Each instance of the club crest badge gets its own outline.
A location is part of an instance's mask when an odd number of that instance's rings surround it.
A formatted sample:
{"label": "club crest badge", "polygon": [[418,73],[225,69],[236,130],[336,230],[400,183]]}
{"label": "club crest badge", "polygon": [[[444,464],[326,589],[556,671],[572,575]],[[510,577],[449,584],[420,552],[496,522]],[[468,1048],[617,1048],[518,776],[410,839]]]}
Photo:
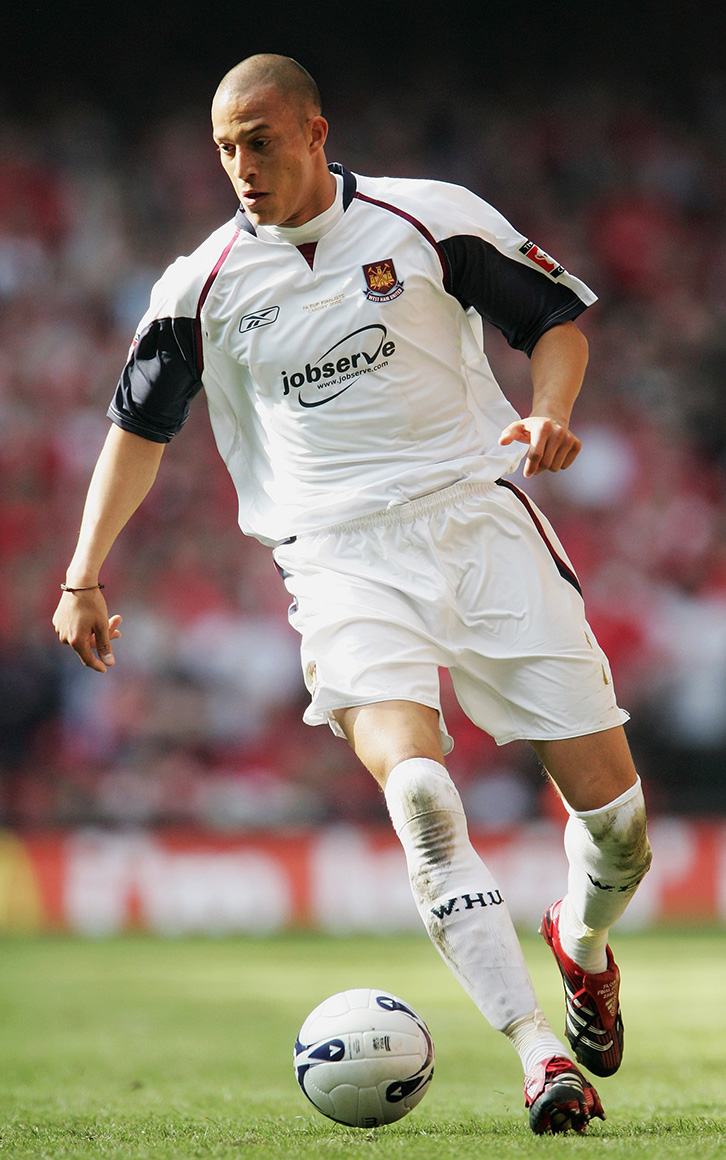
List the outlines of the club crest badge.
{"label": "club crest badge", "polygon": [[392,258],[364,265],[362,267],[366,284],[365,295],[369,301],[384,303],[392,301],[401,295],[404,290],[404,283],[398,279]]}

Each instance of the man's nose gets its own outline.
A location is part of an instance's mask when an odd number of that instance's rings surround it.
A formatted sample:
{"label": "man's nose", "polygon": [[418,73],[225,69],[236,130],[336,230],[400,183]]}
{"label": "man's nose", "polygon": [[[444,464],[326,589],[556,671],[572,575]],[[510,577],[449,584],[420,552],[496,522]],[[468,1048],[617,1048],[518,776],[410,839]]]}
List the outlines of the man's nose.
{"label": "man's nose", "polygon": [[248,151],[238,147],[235,156],[234,173],[237,178],[243,180],[248,180],[251,175],[256,171],[253,155]]}

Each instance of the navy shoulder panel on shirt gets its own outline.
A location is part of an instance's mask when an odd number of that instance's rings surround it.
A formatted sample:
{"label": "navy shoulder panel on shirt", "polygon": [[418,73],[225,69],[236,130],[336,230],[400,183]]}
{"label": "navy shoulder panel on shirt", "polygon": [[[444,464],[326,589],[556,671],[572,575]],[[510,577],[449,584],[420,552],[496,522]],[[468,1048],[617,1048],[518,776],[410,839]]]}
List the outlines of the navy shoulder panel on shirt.
{"label": "navy shoulder panel on shirt", "polygon": [[331,162],[328,166],[329,171],[334,174],[338,174],[342,176],[343,182],[343,208],[345,212],[348,209],[356,192],[357,186],[357,181],[355,175],[342,164],[335,162]]}
{"label": "navy shoulder panel on shirt", "polygon": [[441,240],[438,244],[445,257],[449,276],[447,289],[466,309],[473,307],[483,319],[497,327],[504,335],[509,345],[530,355],[536,343],[545,331],[562,322],[574,319],[586,309],[586,304],[569,287],[553,282],[538,271],[510,258],[484,239],[473,235],[458,235]]}
{"label": "navy shoulder panel on shirt", "polygon": [[141,333],[121,376],[107,416],[123,429],[155,442],[166,443],[179,431],[186,421],[191,401],[201,388],[201,369],[198,362],[197,319],[184,317],[154,319]]}

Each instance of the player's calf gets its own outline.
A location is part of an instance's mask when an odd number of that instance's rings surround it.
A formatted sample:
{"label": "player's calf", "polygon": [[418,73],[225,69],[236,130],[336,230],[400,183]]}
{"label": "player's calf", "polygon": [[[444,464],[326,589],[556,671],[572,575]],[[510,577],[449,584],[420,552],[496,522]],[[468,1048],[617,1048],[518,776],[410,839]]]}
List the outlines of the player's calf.
{"label": "player's calf", "polygon": [[432,942],[492,1026],[502,1031],[538,1005],[508,909],[495,880],[470,843],[464,810],[457,790],[443,765],[427,758],[416,758],[401,762],[390,773],[385,792],[390,815],[405,852],[414,899]]}
{"label": "player's calf", "polygon": [[471,845],[461,799],[443,764],[422,757],[401,762],[390,773],[385,792],[391,818],[405,851],[414,898],[430,938],[458,980],[493,1027],[503,1032],[519,1055],[526,1074],[554,1058],[564,1057],[566,1050],[540,1010],[505,900],[492,876]]}
{"label": "player's calf", "polygon": [[647,835],[645,804],[639,778],[628,790],[606,806],[592,811],[575,811],[568,808],[569,816],[565,832],[565,847],[569,862],[568,892],[562,906],[559,933],[565,953],[585,970],[595,973],[607,969],[606,943],[609,927],[621,916],[650,866],[652,854]]}

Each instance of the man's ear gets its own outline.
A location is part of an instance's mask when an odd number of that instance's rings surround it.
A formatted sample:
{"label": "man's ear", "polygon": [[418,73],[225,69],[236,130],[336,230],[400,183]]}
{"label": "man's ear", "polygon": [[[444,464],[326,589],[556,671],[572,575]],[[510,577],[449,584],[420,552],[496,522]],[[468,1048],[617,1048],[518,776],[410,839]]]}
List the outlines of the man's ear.
{"label": "man's ear", "polygon": [[328,133],[328,122],[321,116],[317,116],[310,119],[308,123],[309,138],[311,150],[313,152],[318,150],[324,146]]}

